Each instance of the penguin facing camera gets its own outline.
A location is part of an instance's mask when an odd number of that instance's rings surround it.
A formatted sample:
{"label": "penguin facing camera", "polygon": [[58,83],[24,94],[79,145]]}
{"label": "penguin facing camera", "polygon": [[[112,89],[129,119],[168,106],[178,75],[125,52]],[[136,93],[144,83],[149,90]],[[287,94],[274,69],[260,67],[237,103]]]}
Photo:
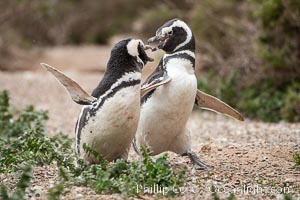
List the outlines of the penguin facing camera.
{"label": "penguin facing camera", "polygon": [[141,99],[141,113],[137,132],[134,141],[135,150],[139,153],[139,149],[140,145],[145,145],[151,155],[156,155],[166,151],[171,151],[181,155],[188,155],[193,163],[197,165],[198,168],[203,169],[210,167],[199,159],[195,152],[191,150],[191,140],[190,133],[186,126],[188,119],[192,112],[193,107],[195,103],[201,108],[210,110],[234,117],[239,120],[243,121],[241,114],[222,101],[197,89],[197,80],[195,74],[195,41],[193,33],[186,23],[178,19],[174,19],[167,22],[156,30],[156,35],[148,40],[149,43],[158,42],[158,44],[152,51],[160,49],[166,52],[154,71],[142,85],[142,88],[151,87],[152,84],[156,85],[161,82],[165,84],[146,93]]}

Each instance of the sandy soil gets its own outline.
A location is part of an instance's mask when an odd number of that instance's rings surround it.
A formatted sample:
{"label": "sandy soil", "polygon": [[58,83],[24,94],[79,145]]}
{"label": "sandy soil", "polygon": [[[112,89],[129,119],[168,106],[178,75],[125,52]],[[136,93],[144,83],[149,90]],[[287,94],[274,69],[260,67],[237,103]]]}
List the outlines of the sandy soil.
{"label": "sandy soil", "polygon": [[[281,193],[287,192],[298,195],[294,197],[300,198],[300,171],[295,169],[292,156],[295,151],[300,151],[300,124],[291,124],[283,122],[275,124],[252,121],[247,119],[243,122],[212,113],[201,111],[197,111],[191,115],[188,126],[192,134],[193,148],[202,159],[216,168],[208,170],[195,170],[187,158],[170,153],[169,162],[172,167],[189,166],[186,187],[182,188],[185,192],[183,196],[179,196],[178,199],[211,199],[210,187],[213,183],[218,189],[220,197],[227,197],[229,192],[233,192],[238,199],[282,199]],[[47,125],[49,134],[54,134],[60,131],[67,133],[70,137],[74,137],[74,126],[81,107],[73,102],[64,89],[53,76],[49,74],[38,66],[37,62],[45,62],[56,66],[78,82],[85,89],[90,92],[101,79],[104,68],[109,51],[108,47],[90,47],[78,48],[66,47],[62,48],[49,49],[41,55],[31,71],[0,72],[0,90],[7,89],[10,93],[12,104],[21,107],[33,103],[37,108],[49,110],[50,119]],[[35,177],[31,189],[41,191],[41,197],[34,197],[40,199],[45,199],[45,191],[55,184],[57,180],[56,170],[52,167],[48,168],[37,168],[34,173]],[[64,199],[120,199],[120,195],[97,195],[92,191],[86,188],[79,188],[73,187],[65,194]],[[131,150],[130,159],[137,159],[138,156]],[[143,195],[147,200],[155,196]],[[149,68],[154,67],[153,63]]]}

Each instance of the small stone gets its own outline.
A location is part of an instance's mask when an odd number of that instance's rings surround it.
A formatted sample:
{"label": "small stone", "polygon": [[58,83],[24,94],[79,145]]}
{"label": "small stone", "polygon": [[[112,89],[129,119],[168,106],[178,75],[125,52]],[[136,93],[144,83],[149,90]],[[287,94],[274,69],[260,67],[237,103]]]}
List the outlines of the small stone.
{"label": "small stone", "polygon": [[236,180],[234,184],[235,185],[239,185],[241,183],[240,180]]}
{"label": "small stone", "polygon": [[75,199],[82,199],[83,198],[83,194],[79,194],[81,193],[77,194],[76,193]]}

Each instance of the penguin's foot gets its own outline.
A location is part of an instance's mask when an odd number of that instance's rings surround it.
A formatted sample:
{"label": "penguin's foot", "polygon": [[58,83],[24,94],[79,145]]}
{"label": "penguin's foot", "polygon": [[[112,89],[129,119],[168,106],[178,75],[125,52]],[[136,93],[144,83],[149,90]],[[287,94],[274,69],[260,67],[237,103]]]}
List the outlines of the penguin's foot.
{"label": "penguin's foot", "polygon": [[195,165],[196,169],[200,169],[202,170],[210,168],[215,168],[211,165],[209,165],[200,160],[200,159],[195,152],[191,151],[188,151],[186,154],[190,159],[193,164]]}

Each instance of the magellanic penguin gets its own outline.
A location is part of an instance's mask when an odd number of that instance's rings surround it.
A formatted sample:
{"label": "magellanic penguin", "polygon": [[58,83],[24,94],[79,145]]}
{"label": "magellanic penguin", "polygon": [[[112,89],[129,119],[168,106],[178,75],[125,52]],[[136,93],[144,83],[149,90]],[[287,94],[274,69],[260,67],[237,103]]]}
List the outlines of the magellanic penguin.
{"label": "magellanic penguin", "polygon": [[78,156],[82,157],[87,161],[91,163],[97,163],[96,159],[91,155],[84,151],[83,146],[85,144],[93,149],[109,161],[113,161],[120,158],[127,159],[130,146],[136,132],[138,124],[140,112],[140,96],[141,70],[147,62],[154,60],[147,56],[145,49],[147,48],[141,40],[135,39],[128,39],[118,42],[113,48],[107,66],[106,70],[102,79],[98,85],[93,91],[90,96],[74,81],[54,68],[46,64],[41,64],[50,72],[64,85],[74,101],[79,104],[85,105],[82,109],[77,121],[75,130],[76,134],[76,151]]}
{"label": "magellanic penguin", "polygon": [[142,88],[150,87],[154,82],[155,84],[168,79],[172,79],[167,83],[154,89],[144,95],[141,99],[141,113],[138,128],[134,142],[134,147],[138,153],[140,145],[145,145],[151,155],[155,155],[167,151],[171,151],[181,155],[188,155],[193,163],[197,165],[201,170],[210,166],[201,161],[191,148],[191,139],[189,130],[186,127],[187,122],[195,103],[201,108],[216,111],[233,117],[243,121],[243,117],[238,112],[218,99],[203,92],[197,90],[197,80],[195,74],[195,40],[192,31],[186,23],[178,19],[174,19],[167,22],[156,31],[156,35],[148,40],[149,43],[159,41],[158,46],[152,50],[162,49],[165,53],[158,66],[143,84]]}

